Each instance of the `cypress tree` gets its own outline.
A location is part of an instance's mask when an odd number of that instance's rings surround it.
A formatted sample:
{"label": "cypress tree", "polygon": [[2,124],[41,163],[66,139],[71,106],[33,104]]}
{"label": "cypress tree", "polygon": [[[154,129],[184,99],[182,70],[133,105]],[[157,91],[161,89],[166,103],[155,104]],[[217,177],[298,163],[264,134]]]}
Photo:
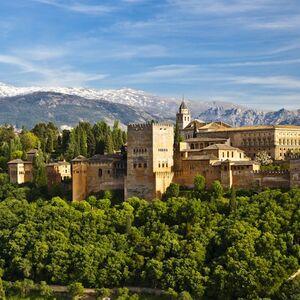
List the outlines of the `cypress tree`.
{"label": "cypress tree", "polygon": [[233,186],[231,189],[230,199],[229,206],[230,204],[230,209],[231,211],[235,211],[237,207],[236,194],[236,192]]}
{"label": "cypress tree", "polygon": [[37,188],[39,188],[47,186],[47,182],[46,169],[43,152],[39,149],[33,161],[33,182]]}

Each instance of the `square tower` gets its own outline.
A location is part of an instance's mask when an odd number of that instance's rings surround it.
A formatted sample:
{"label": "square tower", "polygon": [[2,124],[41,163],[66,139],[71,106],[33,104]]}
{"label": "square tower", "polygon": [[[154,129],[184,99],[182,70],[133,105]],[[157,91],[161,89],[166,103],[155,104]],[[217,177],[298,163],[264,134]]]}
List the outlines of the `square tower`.
{"label": "square tower", "polygon": [[177,114],[176,115],[176,122],[179,130],[182,130],[188,126],[191,121],[191,115],[189,110],[187,106],[183,100],[180,106]]}
{"label": "square tower", "polygon": [[151,122],[153,123],[141,124],[134,124],[128,125],[127,159],[127,176],[125,186],[125,198],[136,196],[145,199],[151,200],[155,198],[160,198],[172,181],[173,177],[173,155],[174,133],[173,125],[169,124]]}

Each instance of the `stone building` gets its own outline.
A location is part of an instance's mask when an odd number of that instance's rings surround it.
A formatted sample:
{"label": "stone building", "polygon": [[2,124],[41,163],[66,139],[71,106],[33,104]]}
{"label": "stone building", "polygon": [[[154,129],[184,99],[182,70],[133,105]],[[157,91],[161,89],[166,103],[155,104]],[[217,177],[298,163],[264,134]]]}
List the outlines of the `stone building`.
{"label": "stone building", "polygon": [[71,178],[71,164],[65,161],[55,161],[57,162],[52,162],[47,164],[46,166],[46,170],[48,186],[49,187],[61,184],[61,182]]}
{"label": "stone building", "polygon": [[224,187],[229,188],[233,186],[237,188],[243,188],[250,187],[254,182],[254,172],[260,170],[260,165],[246,156],[243,150],[224,144],[213,144],[201,149],[186,149],[182,148],[179,150],[180,154],[175,161],[175,169],[174,182],[192,189],[195,176],[200,175],[205,177],[207,186],[210,187],[215,180],[219,180]]}
{"label": "stone building", "polygon": [[[191,120],[191,122],[179,131],[186,142],[192,142],[191,138],[208,139],[223,139],[231,146],[242,149],[250,158],[255,159],[256,152],[265,151],[271,156],[273,160],[285,160],[291,155],[300,153],[300,126],[288,125],[269,125],[247,126],[233,128],[229,125],[225,123],[219,122],[206,123],[198,120]],[[196,145],[200,149],[206,146],[200,141]],[[185,104],[185,110],[190,116],[190,112]]]}
{"label": "stone building", "polygon": [[126,172],[126,160],[124,154],[110,154],[106,155],[96,155],[88,159],[82,156],[79,156],[72,160],[72,197],[73,201],[85,200],[88,195],[102,191],[111,190],[124,190],[124,183]]}
{"label": "stone building", "polygon": [[187,106],[183,100],[179,108],[179,110],[177,114],[176,115],[176,122],[178,126],[178,129],[182,131],[183,130],[190,124],[191,120],[191,115],[189,110]]}
{"label": "stone building", "polygon": [[27,182],[31,182],[33,177],[32,176],[32,162],[30,161],[24,161],[20,159],[14,159],[16,160],[9,161],[8,164],[8,173],[10,180],[11,183],[22,184]]}
{"label": "stone building", "polygon": [[[24,183],[32,182],[33,178],[33,161],[38,152],[35,148],[26,153],[27,160],[18,159],[12,160],[8,162],[8,173],[11,183],[23,184]],[[48,183],[48,186],[53,186],[51,185],[60,184],[64,180],[71,177],[71,164],[65,161],[56,161],[58,162],[53,162],[46,164],[46,171]]]}
{"label": "stone building", "polygon": [[191,120],[191,114],[183,100],[176,115],[177,125],[185,141],[174,146],[174,127],[169,124],[153,122],[144,124],[134,124],[128,125],[127,154],[97,155],[89,159],[79,156],[72,161],[73,193],[73,200],[82,200],[91,194],[107,190],[123,190],[125,199],[135,196],[146,199],[160,198],[172,181],[192,189],[195,175],[203,175],[206,179],[207,186],[210,187],[215,180],[219,180],[224,187],[242,189],[257,187],[293,187],[300,186],[300,159],[291,160],[287,163],[289,167],[288,171],[267,172],[260,171],[260,165],[253,160],[258,151],[267,151],[275,160],[287,159],[289,153],[296,152],[300,149],[300,126],[252,126],[233,128],[227,124],[220,122],[205,123],[199,120]]}
{"label": "stone building", "polygon": [[125,192],[125,198],[135,196],[148,199],[160,198],[172,181],[173,177],[173,155],[174,133],[174,129],[173,125],[162,123],[151,122],[146,124],[133,124],[128,126],[127,159],[127,172]]}

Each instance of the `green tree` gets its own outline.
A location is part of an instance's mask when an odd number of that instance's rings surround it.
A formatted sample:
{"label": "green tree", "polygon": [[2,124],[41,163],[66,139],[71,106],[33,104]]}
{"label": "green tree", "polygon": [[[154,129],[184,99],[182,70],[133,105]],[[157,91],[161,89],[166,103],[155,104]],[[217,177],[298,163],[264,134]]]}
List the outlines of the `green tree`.
{"label": "green tree", "polygon": [[179,185],[175,183],[171,183],[167,189],[166,188],[166,192],[165,194],[167,199],[173,197],[178,197],[180,189]]}
{"label": "green tree", "polygon": [[21,143],[22,145],[23,151],[28,151],[28,150],[37,148],[39,144],[39,140],[37,136],[34,133],[30,132],[22,132],[20,136]]}
{"label": "green tree", "polygon": [[4,289],[2,280],[3,272],[3,271],[0,267],[0,300],[6,300],[5,290]]}
{"label": "green tree", "polygon": [[220,181],[216,180],[212,183],[212,191],[215,198],[215,199],[219,199],[223,196],[224,190],[222,185],[221,185]]}
{"label": "green tree", "polygon": [[204,190],[205,188],[205,177],[201,175],[197,175],[196,177],[195,175],[194,182],[194,190],[198,192],[200,192]]}
{"label": "green tree", "polygon": [[33,163],[33,183],[34,183],[36,187],[41,188],[47,186],[47,180],[46,169],[43,152],[40,150],[39,150],[34,158]]}
{"label": "green tree", "polygon": [[180,133],[178,124],[176,123],[174,131],[174,143],[177,144],[178,144],[183,141],[183,138]]}
{"label": "green tree", "polygon": [[229,203],[230,209],[231,211],[235,211],[237,207],[236,192],[234,187],[232,187],[231,190],[230,195],[230,199]]}
{"label": "green tree", "polygon": [[49,287],[45,281],[41,281],[38,288],[39,288],[39,291],[40,295],[46,298],[51,297],[53,294],[53,290]]}
{"label": "green tree", "polygon": [[178,297],[178,300],[193,300],[193,299],[189,293],[190,292],[184,291],[180,293]]}
{"label": "green tree", "polygon": [[83,285],[79,282],[75,282],[68,285],[68,292],[72,299],[77,299],[84,295],[84,289]]}

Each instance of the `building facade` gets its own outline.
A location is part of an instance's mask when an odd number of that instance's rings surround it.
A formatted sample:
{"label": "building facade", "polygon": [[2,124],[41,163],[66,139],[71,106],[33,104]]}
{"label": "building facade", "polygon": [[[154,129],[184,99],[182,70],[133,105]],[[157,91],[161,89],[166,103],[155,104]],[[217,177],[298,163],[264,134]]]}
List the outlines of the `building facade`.
{"label": "building facade", "polygon": [[124,184],[126,172],[126,157],[122,154],[110,154],[108,155],[96,155],[88,159],[82,156],[79,156],[72,161],[72,197],[73,201],[80,201],[85,199],[88,195],[97,193],[102,191],[113,190],[124,190]]}
{"label": "building facade", "polygon": [[127,171],[125,193],[125,198],[135,196],[148,199],[160,198],[172,181],[173,177],[173,163],[174,127],[170,124],[158,123],[153,122],[145,124],[133,124],[128,126],[127,159]]}
{"label": "building facade", "polygon": [[115,154],[111,155],[96,156],[89,159],[78,157],[72,161],[73,193],[73,200],[83,200],[89,195],[103,190],[123,190],[125,199],[134,196],[146,199],[160,198],[170,184],[174,182],[192,189],[195,175],[203,175],[206,179],[206,183],[209,188],[215,180],[219,180],[224,187],[242,189],[258,187],[293,187],[300,186],[300,158],[289,162],[290,170],[273,172],[260,171],[260,165],[254,160],[256,152],[265,151],[274,159],[279,160],[287,159],[289,153],[297,152],[300,148],[300,126],[252,126],[233,128],[229,125],[221,122],[206,123],[199,120],[192,120],[190,112],[183,100],[176,116],[177,126],[184,138],[184,142],[174,145],[174,127],[169,124],[153,122],[144,124],[128,124],[128,132],[127,151],[126,155]]}
{"label": "building facade", "polygon": [[[26,155],[28,160],[16,159],[8,162],[8,172],[9,178],[11,183],[18,184],[22,184],[34,181],[33,180],[33,161],[36,155],[38,155],[38,151],[35,149],[31,149],[33,150],[28,151]],[[46,164],[46,172],[48,184],[49,187],[60,184],[60,183],[68,178],[71,178],[71,164],[65,161],[56,161],[58,162],[53,162]]]}
{"label": "building facade", "polygon": [[[270,155],[272,159],[278,161],[287,159],[290,156],[300,153],[300,126],[290,125],[263,125],[236,127],[234,128],[227,124],[222,122],[214,122],[208,123],[198,120],[191,120],[191,122],[179,130],[184,140],[190,143],[194,142],[191,139],[196,138],[205,140],[214,139],[223,139],[228,144],[234,147],[242,149],[250,159],[255,159],[256,154],[261,151],[265,151]],[[194,143],[200,149],[206,147],[199,139],[198,143]],[[190,115],[190,113],[185,103],[185,109]]]}

